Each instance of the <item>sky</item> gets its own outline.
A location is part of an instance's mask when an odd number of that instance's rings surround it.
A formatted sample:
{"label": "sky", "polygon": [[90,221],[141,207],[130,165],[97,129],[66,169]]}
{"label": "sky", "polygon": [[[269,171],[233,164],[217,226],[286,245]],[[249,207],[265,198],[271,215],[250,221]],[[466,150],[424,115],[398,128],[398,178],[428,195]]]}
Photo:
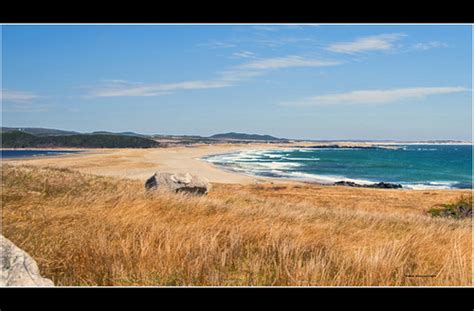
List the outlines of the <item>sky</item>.
{"label": "sky", "polygon": [[472,140],[472,27],[468,25],[326,25],[228,24],[224,25],[3,25],[1,29],[2,49],[2,125],[14,127],[43,127],[86,132],[104,130],[117,132],[132,131],[145,134],[208,135],[230,131],[273,135],[286,138],[313,139],[423,140],[438,139]]}

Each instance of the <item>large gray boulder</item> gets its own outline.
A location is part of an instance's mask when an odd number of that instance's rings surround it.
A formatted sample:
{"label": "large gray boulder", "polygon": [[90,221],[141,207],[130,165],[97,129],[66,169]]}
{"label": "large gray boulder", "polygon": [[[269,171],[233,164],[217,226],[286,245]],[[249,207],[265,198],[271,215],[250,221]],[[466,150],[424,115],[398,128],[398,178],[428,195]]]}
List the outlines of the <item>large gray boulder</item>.
{"label": "large gray boulder", "polygon": [[148,179],[145,184],[145,188],[148,190],[158,189],[156,188],[168,190],[174,192],[183,192],[187,193],[203,195],[208,193],[211,188],[211,184],[204,178],[199,177],[188,173],[179,173],[175,174],[171,173],[156,172],[153,176]]}
{"label": "large gray boulder", "polygon": [[0,268],[1,272],[0,279],[0,286],[55,286],[51,280],[41,277],[38,267],[34,259],[29,256],[26,252],[19,248],[14,244],[2,235],[0,235]]}

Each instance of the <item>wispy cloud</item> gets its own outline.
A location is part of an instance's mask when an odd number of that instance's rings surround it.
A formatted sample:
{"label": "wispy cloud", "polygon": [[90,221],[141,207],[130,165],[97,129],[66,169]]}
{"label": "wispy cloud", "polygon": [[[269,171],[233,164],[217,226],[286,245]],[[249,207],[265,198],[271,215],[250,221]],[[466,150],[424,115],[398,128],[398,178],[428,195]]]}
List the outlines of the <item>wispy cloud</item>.
{"label": "wispy cloud", "polygon": [[233,58],[251,58],[255,57],[255,53],[248,51],[242,51],[238,52],[234,52],[232,55]]}
{"label": "wispy cloud", "polygon": [[342,63],[338,61],[333,61],[316,59],[312,59],[299,56],[284,56],[286,57],[281,57],[262,59],[255,60],[239,66],[240,69],[261,70],[278,69],[282,68],[297,67],[311,67],[334,66]]}
{"label": "wispy cloud", "polygon": [[352,41],[346,42],[341,42],[333,43],[327,46],[326,49],[333,52],[340,53],[352,54],[361,52],[391,50],[394,46],[394,42],[399,40],[405,36],[405,34],[397,33],[387,33],[389,34],[384,34],[362,37],[356,39]]}
{"label": "wispy cloud", "polygon": [[238,81],[266,74],[271,71],[275,70],[298,67],[317,67],[334,66],[342,64],[342,62],[330,60],[324,60],[293,55],[288,56],[271,58],[264,58],[254,59],[225,71],[221,72],[221,80],[226,81]]}
{"label": "wispy cloud", "polygon": [[232,68],[234,69],[231,69],[219,72],[219,80],[222,81],[226,81],[230,83],[230,85],[234,85],[238,82],[252,78],[258,76],[265,74],[265,71],[257,71],[241,70],[237,68]]}
{"label": "wispy cloud", "polygon": [[448,47],[448,44],[438,41],[431,41],[429,42],[422,42],[412,45],[412,49],[417,50],[422,50],[420,51],[429,50],[435,48],[441,48]]}
{"label": "wispy cloud", "polygon": [[[316,46],[321,47],[322,45],[319,40],[306,36],[297,36],[285,34],[282,31],[278,36],[274,33],[269,34],[266,32],[256,31],[256,33],[242,37],[235,37],[231,39],[215,40],[211,40],[205,43],[198,44],[195,46],[211,49],[226,49],[233,48],[235,49],[250,45],[255,48],[271,48],[275,49],[290,45],[294,47],[296,45],[312,49]],[[300,29],[299,26],[279,26],[279,29]]]}
{"label": "wispy cloud", "polygon": [[1,93],[1,97],[2,101],[7,102],[20,103],[30,103],[35,100],[41,97],[37,94],[31,92],[21,91],[17,91],[13,90],[3,89]]}
{"label": "wispy cloud", "polygon": [[208,80],[199,80],[185,81],[173,83],[138,83],[119,80],[107,80],[94,87],[89,87],[87,97],[108,97],[131,96],[157,96],[171,93],[176,91],[185,90],[210,89],[228,87],[232,86],[241,81],[267,73],[268,71],[293,67],[318,67],[339,65],[341,62],[314,59],[297,56],[288,56],[284,57],[261,59],[256,59],[240,65],[235,66],[223,71],[217,73],[217,78]]}
{"label": "wispy cloud", "polygon": [[13,90],[6,89],[2,89],[1,95],[2,109],[5,112],[18,112],[22,113],[33,112],[43,112],[47,111],[51,108],[50,104],[41,103],[41,99],[43,99],[46,97],[32,92]]}
{"label": "wispy cloud", "polygon": [[226,87],[231,85],[230,81],[220,80],[194,80],[192,81],[186,81],[174,83],[158,84],[160,83],[150,84],[138,83],[123,81],[110,81],[94,88],[89,89],[88,97],[110,97],[133,96],[155,96],[168,94],[174,91],[183,90],[188,90],[205,89]]}
{"label": "wispy cloud", "polygon": [[453,87],[416,87],[406,88],[375,90],[359,90],[343,93],[329,94],[310,97],[298,101],[281,103],[284,106],[311,106],[328,105],[351,104],[379,104],[396,102],[404,100],[422,99],[430,95],[455,93],[469,91],[469,89],[458,86]]}

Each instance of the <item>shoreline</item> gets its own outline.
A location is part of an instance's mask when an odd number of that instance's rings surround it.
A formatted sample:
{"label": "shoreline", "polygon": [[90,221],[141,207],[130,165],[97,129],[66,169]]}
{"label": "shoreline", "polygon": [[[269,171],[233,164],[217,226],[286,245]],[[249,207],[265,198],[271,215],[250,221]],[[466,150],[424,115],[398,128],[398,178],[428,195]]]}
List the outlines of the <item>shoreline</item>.
{"label": "shoreline", "polygon": [[[253,150],[268,150],[298,148],[303,146],[302,142],[288,144],[227,144],[184,146],[164,148],[145,148],[141,149],[135,148],[120,149],[116,148],[102,149],[62,148],[36,148],[36,150],[57,150],[84,151],[76,153],[47,156],[12,158],[2,158],[2,162],[17,166],[22,164],[62,168],[67,168],[90,174],[142,180],[146,180],[156,171],[175,173],[183,173],[188,172],[208,179],[211,183],[248,184],[259,184],[263,183],[278,184],[284,183],[289,184],[311,184],[315,185],[339,187],[328,181],[329,177],[321,176],[322,180],[301,178],[261,176],[232,170],[206,160],[209,157]],[[397,190],[459,190],[464,191],[469,189],[426,187],[422,185],[419,189],[405,187]],[[341,179],[363,184],[357,180],[349,178]],[[35,150],[32,148],[18,148],[14,150]],[[305,146],[315,145],[306,141]]]}
{"label": "shoreline", "polygon": [[[439,184],[442,182],[435,181],[424,183],[413,183],[394,181],[387,182],[382,180],[376,181],[363,179],[351,178],[343,176],[321,175],[310,173],[292,172],[294,173],[303,175],[307,175],[307,177],[296,177],[284,176],[282,175],[273,177],[269,176],[261,176],[248,171],[238,171],[223,164],[216,163],[206,160],[206,158],[229,155],[240,152],[238,151],[233,152],[207,155],[201,158],[201,160],[208,163],[214,167],[228,172],[251,177],[269,179],[271,180],[293,182],[323,186],[335,186],[339,187],[342,185],[336,185],[335,183],[344,181],[345,182],[349,182],[357,184],[357,186],[345,186],[343,187],[360,188],[372,188],[368,185],[373,185],[381,183],[396,185],[400,185],[403,187],[397,190],[471,190],[471,188],[444,186],[435,186],[435,184]],[[252,151],[251,150],[244,150],[246,151]]]}

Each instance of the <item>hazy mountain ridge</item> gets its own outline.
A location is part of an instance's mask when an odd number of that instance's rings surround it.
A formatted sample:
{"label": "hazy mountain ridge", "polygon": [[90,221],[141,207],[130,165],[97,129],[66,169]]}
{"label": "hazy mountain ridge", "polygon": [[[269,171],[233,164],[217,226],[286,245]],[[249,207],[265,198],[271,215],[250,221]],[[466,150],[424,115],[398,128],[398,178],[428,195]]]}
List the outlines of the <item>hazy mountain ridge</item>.
{"label": "hazy mountain ridge", "polygon": [[283,141],[288,139],[278,138],[270,135],[250,134],[243,133],[229,132],[230,133],[226,133],[216,134],[211,136],[208,138],[217,139],[225,139],[250,140],[271,141]]}
{"label": "hazy mountain ridge", "polygon": [[141,134],[129,131],[123,132],[118,132],[100,131],[95,131],[89,134],[100,135],[117,135],[128,136],[145,137],[149,137],[152,135],[149,135]]}

